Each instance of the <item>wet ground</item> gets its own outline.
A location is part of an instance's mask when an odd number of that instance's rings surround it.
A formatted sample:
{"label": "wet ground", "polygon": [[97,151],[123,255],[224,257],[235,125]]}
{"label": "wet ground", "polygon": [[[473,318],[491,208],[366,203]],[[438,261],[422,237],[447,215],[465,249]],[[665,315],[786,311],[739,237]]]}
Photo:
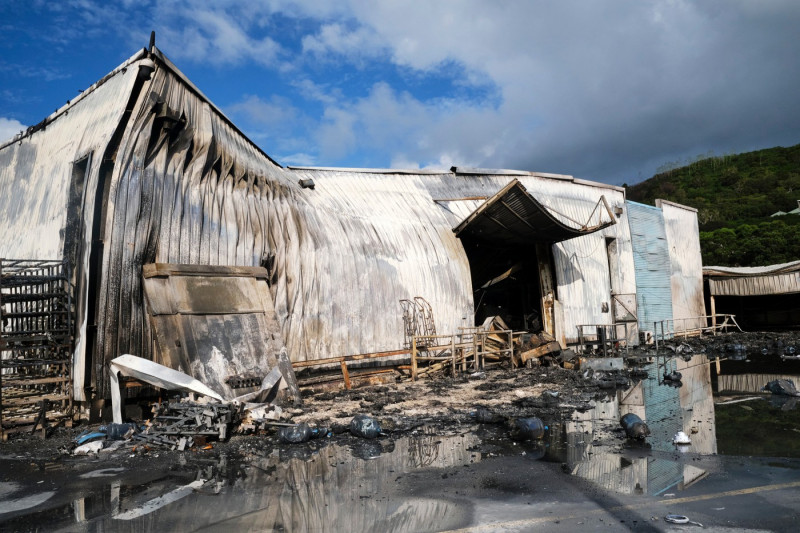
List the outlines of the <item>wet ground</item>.
{"label": "wet ground", "polygon": [[[333,436],[296,445],[279,444],[273,436],[237,436],[206,451],[184,452],[122,448],[88,458],[58,453],[78,430],[62,431],[47,441],[18,440],[0,445],[0,531],[495,531],[689,531],[701,526],[664,522],[666,514],[681,514],[714,531],[797,531],[800,527],[800,411],[792,404],[747,389],[766,375],[800,375],[800,362],[779,358],[794,337],[786,337],[774,352],[762,353],[768,338],[738,336],[697,344],[685,358],[660,356],[642,362],[636,377],[614,389],[579,372],[555,368],[495,370],[468,378],[443,378],[395,387],[313,395],[294,419],[332,426]],[[372,441],[337,431],[356,412],[372,413],[384,422],[387,435]],[[508,433],[508,420],[521,416],[539,416],[549,425],[543,441],[517,441]],[[618,425],[620,415],[632,411],[647,421],[652,433],[644,442],[627,440]],[[671,443],[677,430],[690,436],[691,444],[679,447]],[[675,370],[683,375],[680,385],[663,382],[663,374]],[[728,346],[745,343],[744,360]],[[722,357],[721,376],[715,375],[713,357]]]}

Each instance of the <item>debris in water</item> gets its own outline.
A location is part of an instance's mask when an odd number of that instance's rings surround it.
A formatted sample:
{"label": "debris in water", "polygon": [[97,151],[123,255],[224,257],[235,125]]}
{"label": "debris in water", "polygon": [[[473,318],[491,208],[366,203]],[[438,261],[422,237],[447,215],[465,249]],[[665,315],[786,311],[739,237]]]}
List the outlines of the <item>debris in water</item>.
{"label": "debris in water", "polygon": [[367,415],[360,414],[357,415],[351,420],[349,428],[351,434],[360,437],[370,439],[376,438],[382,431],[379,422],[375,419]]}
{"label": "debris in water", "polygon": [[669,514],[663,519],[667,522],[677,524],[690,524],[699,526],[704,527],[703,525],[698,522],[691,521],[689,518],[683,515],[679,515]]}
{"label": "debris in water", "polygon": [[518,418],[514,420],[511,430],[511,433],[514,438],[521,440],[538,440],[544,438],[544,433],[548,428],[539,417],[527,417],[525,418]]}
{"label": "debris in water", "polygon": [[686,445],[691,444],[691,439],[686,433],[682,431],[678,431],[673,438],[673,444],[680,445]]}
{"label": "debris in water", "polygon": [[103,440],[96,440],[79,446],[73,450],[73,455],[85,455],[96,454],[103,449]]}
{"label": "debris in water", "polygon": [[621,425],[624,429],[628,438],[642,440],[650,435],[650,430],[646,423],[637,415],[633,413],[629,413],[621,417],[620,422]]}
{"label": "debris in water", "polygon": [[294,426],[288,427],[281,427],[278,432],[278,437],[281,442],[294,444],[308,441],[311,437],[311,430],[308,424],[303,422]]}

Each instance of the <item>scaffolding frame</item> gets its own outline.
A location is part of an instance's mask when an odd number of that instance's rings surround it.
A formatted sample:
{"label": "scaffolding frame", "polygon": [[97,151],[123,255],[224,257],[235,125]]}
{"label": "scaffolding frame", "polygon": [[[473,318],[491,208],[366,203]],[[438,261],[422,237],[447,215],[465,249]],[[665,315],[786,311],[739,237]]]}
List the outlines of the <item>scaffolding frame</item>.
{"label": "scaffolding frame", "polygon": [[74,306],[69,265],[64,260],[0,259],[0,434],[5,441],[10,434],[23,431],[35,432],[39,427],[45,437],[48,426],[61,423],[72,425],[72,360],[74,348]]}

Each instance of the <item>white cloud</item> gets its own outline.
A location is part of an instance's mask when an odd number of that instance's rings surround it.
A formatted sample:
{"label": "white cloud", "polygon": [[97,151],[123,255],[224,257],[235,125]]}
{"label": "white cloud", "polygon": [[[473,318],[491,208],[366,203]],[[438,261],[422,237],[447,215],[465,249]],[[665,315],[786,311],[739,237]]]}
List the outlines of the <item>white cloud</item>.
{"label": "white cloud", "polygon": [[340,89],[318,84],[309,79],[302,79],[294,82],[293,84],[302,95],[308,99],[330,105],[344,98]]}
{"label": "white cloud", "polygon": [[10,140],[13,136],[26,129],[26,126],[14,119],[0,117],[0,144]]}
{"label": "white cloud", "polygon": [[259,124],[268,128],[279,128],[283,129],[294,127],[299,119],[300,113],[298,109],[294,107],[288,99],[274,95],[267,101],[256,95],[245,95],[241,101],[227,107],[227,111],[233,116],[241,117],[245,121]]}
{"label": "white cloud", "polygon": [[317,166],[316,159],[312,154],[302,153],[296,153],[276,157],[280,163],[286,166]]}
{"label": "white cloud", "polygon": [[154,10],[154,20],[157,34],[162,48],[169,50],[173,57],[219,65],[230,64],[238,65],[250,60],[262,66],[280,66],[280,59],[283,53],[282,47],[271,37],[258,37],[251,35],[251,30],[258,27],[265,14],[256,2],[251,8],[238,4],[230,5],[225,2],[177,4],[170,2],[162,2]]}
{"label": "white cloud", "polygon": [[[638,169],[652,170],[661,162],[713,149],[720,152],[800,142],[800,62],[800,41],[795,36],[800,20],[800,4],[791,0],[750,1],[746,0],[615,0],[588,2],[580,0],[509,2],[482,0],[429,1],[319,0],[205,1],[156,0],[144,3],[135,30],[141,32],[141,18],[148,18],[159,36],[159,46],[177,60],[223,65],[266,67],[265,77],[286,74],[313,111],[259,94],[244,98],[233,108],[238,122],[252,120],[244,129],[285,154],[318,154],[320,165],[332,164],[368,150],[376,164],[468,165],[562,172],[599,180],[630,181]],[[314,77],[345,61],[374,73],[391,70],[391,77],[406,76],[427,82],[447,74],[453,94],[407,93],[368,77],[369,93],[345,94],[349,84],[338,79]],[[86,7],[85,24],[98,24],[112,13],[81,0],[77,5]],[[242,91],[253,93],[260,88],[249,86]]]}
{"label": "white cloud", "polygon": [[387,49],[394,64],[421,73],[436,72],[449,63],[462,68],[446,70],[459,78],[453,82],[496,86],[500,104],[461,101],[446,97],[433,104],[377,87],[365,98],[339,102],[327,110],[319,136],[324,155],[337,157],[366,145],[389,161],[446,162],[569,173],[600,180],[633,181],[636,169],[654,170],[654,162],[714,149],[721,151],[800,142],[800,69],[796,60],[800,43],[792,34],[800,21],[800,4],[784,1],[763,3],[710,1],[697,3],[683,0],[594,2],[487,2],[482,0],[378,2],[353,0],[346,24],[328,23],[332,30],[316,34],[306,50],[346,56],[367,34],[377,49]]}
{"label": "white cloud", "polygon": [[491,107],[481,108],[471,103],[456,100],[423,102],[406,92],[395,92],[386,82],[373,85],[367,96],[351,102],[343,102],[327,107],[317,133],[321,160],[338,159],[357,150],[367,150],[391,161],[393,167],[411,168],[419,165],[449,168],[452,164],[475,165],[482,161],[486,155],[493,155],[505,127]]}
{"label": "white cloud", "polygon": [[378,57],[386,53],[384,42],[370,29],[363,26],[350,30],[344,25],[339,23],[324,24],[316,35],[306,35],[302,40],[303,52],[312,54],[317,57],[323,57],[331,53],[348,57],[352,60],[368,57]]}

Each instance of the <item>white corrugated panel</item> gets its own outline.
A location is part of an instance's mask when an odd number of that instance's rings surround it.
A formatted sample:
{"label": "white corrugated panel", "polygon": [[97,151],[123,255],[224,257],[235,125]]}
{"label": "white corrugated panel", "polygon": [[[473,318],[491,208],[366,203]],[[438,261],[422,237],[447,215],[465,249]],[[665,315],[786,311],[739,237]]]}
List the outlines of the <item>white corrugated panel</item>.
{"label": "white corrugated panel", "polygon": [[685,320],[705,315],[705,306],[703,296],[703,271],[699,240],[699,233],[696,209],[661,200],[656,200],[656,205],[662,209],[665,225],[665,231],[669,248],[672,274],[672,293],[673,315],[676,330],[705,327],[705,320]]}
{"label": "white corrugated panel", "polygon": [[121,70],[130,65],[126,63],[95,87],[88,89],[82,97],[49,117],[47,126],[0,148],[0,221],[0,258],[58,259],[62,258],[69,191],[72,178],[73,163],[89,155],[93,155],[89,181],[84,188],[92,194],[103,152],[120,120],[137,72],[136,68]]}
{"label": "white corrugated panel", "polygon": [[719,296],[741,296],[774,295],[800,293],[800,272],[733,278],[709,279],[709,288],[712,295]]}
{"label": "white corrugated panel", "polygon": [[738,296],[769,295],[800,293],[800,261],[757,267],[704,267],[703,272],[708,281],[711,294],[723,296],[729,295]]}
{"label": "white corrugated panel", "polygon": [[[512,180],[515,176],[459,175],[446,174],[413,176],[326,170],[295,170],[296,178],[313,179],[317,189],[303,193],[311,205],[303,217],[314,222],[306,225],[326,254],[314,253],[314,263],[322,274],[330,272],[355,290],[366,283],[367,298],[362,300],[340,290],[327,291],[317,300],[329,302],[330,309],[319,315],[328,316],[350,310],[348,320],[330,321],[359,332],[357,337],[348,339],[350,352],[390,349],[402,343],[402,323],[398,299],[422,295],[431,303],[439,332],[449,332],[462,325],[471,325],[473,306],[469,266],[463,247],[452,231],[476,206],[474,201],[435,203],[435,199],[491,196]],[[575,338],[577,324],[610,324],[610,314],[602,312],[602,303],[610,301],[609,268],[604,236],[618,237],[621,292],[634,292],[635,284],[627,224],[624,215],[617,223],[599,232],[560,243],[554,247],[558,296],[564,307],[564,329],[570,339]],[[544,204],[583,222],[588,219],[601,194],[606,194],[608,202],[623,204],[622,193],[613,188],[603,189],[562,180],[525,176],[519,178],[528,191]],[[312,353],[329,353],[347,347],[341,345],[347,331],[325,332],[317,342],[329,342]],[[387,309],[381,324],[370,324],[376,308]],[[469,203],[471,210],[452,206]],[[326,276],[321,276],[317,283],[326,286]],[[350,268],[361,271],[357,276]]]}

